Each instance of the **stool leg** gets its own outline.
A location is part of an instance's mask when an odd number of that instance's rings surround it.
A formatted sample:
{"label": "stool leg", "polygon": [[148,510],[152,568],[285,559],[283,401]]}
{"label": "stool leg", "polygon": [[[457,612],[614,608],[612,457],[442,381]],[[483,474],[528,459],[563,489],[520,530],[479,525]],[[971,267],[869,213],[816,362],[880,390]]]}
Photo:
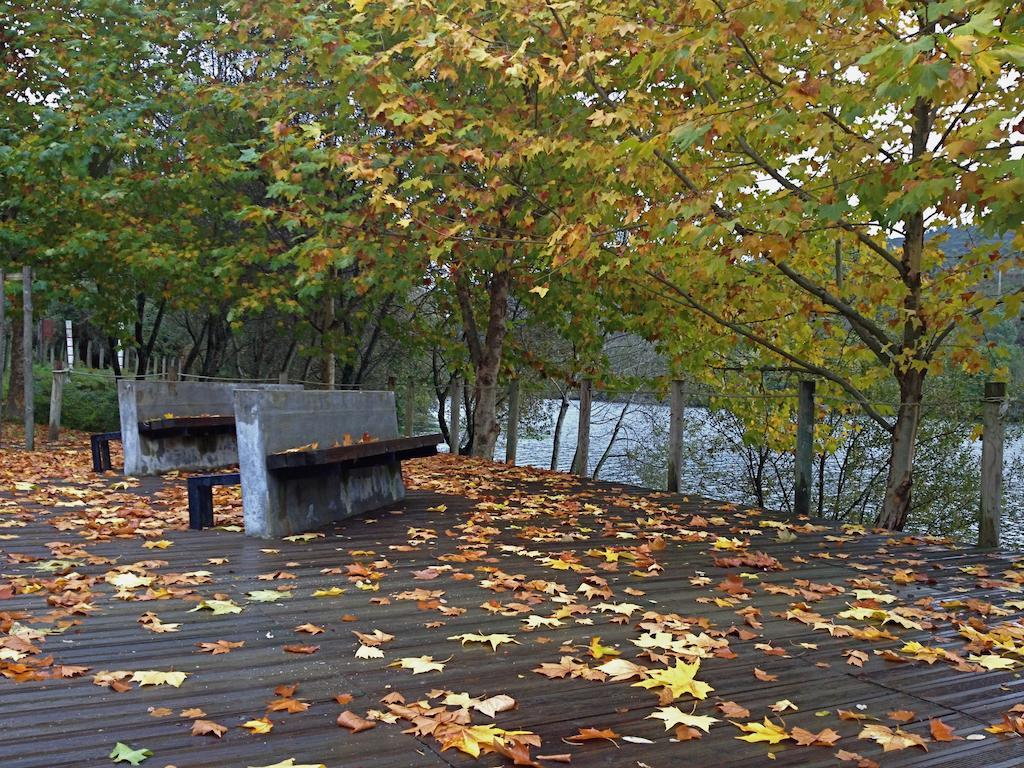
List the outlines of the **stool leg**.
{"label": "stool leg", "polygon": [[102,470],[98,444],[97,436],[90,436],[90,442],[92,461],[92,467],[94,472],[98,472]]}
{"label": "stool leg", "polygon": [[206,485],[200,489],[200,501],[201,509],[200,516],[201,527],[207,527],[209,528],[214,526],[213,502],[212,495],[212,485]]}
{"label": "stool leg", "polygon": [[203,526],[201,507],[201,488],[196,484],[190,481],[188,487],[189,528],[195,530],[201,530]]}

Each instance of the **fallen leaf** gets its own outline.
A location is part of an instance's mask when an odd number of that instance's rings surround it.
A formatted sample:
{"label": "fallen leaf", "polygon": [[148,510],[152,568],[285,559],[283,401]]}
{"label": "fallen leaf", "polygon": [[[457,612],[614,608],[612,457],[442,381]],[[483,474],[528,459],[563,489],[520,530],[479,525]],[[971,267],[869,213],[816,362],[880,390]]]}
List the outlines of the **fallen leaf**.
{"label": "fallen leaf", "polygon": [[222,737],[227,731],[227,727],[212,721],[206,720],[195,720],[191,730],[192,735],[196,736],[203,735],[212,735],[218,738]]}
{"label": "fallen leaf", "polygon": [[125,762],[134,766],[138,765],[154,754],[150,749],[141,748],[135,749],[121,742],[117,742],[109,757],[114,762]]}
{"label": "fallen leaf", "polygon": [[366,719],[350,711],[346,710],[339,715],[336,721],[338,726],[346,728],[355,733],[356,733],[376,727],[376,723]]}

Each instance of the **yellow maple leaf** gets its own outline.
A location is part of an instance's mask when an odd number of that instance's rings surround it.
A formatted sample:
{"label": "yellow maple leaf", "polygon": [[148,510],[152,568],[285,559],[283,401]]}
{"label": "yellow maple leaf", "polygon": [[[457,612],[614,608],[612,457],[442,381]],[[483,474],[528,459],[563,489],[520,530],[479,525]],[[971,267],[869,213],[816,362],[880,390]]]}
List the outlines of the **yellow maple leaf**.
{"label": "yellow maple leaf", "polygon": [[773,723],[765,716],[763,723],[752,722],[744,724],[733,722],[735,726],[747,734],[735,738],[753,743],[764,742],[774,745],[791,738],[788,732],[783,728]]}
{"label": "yellow maple leaf", "polygon": [[621,653],[613,648],[601,645],[601,639],[598,635],[591,639],[588,649],[593,659],[600,659],[606,656],[619,656]]}
{"label": "yellow maple leaf", "polygon": [[697,728],[709,733],[711,725],[721,720],[710,716],[701,716],[684,713],[677,706],[659,708],[646,719],[659,719],[664,721],[666,731],[680,725]]}
{"label": "yellow maple leaf", "polygon": [[446,662],[435,662],[431,656],[423,656],[419,657],[406,657],[392,663],[390,666],[413,670],[413,674],[420,674],[432,671],[442,671]]}
{"label": "yellow maple leaf", "polygon": [[508,643],[521,644],[512,635],[500,633],[495,633],[486,635],[473,633],[464,633],[462,634],[448,637],[449,640],[460,640],[463,645],[467,643],[473,643],[490,644],[495,652],[499,645]]}
{"label": "yellow maple leaf", "polygon": [[273,724],[269,719],[265,718],[250,720],[242,724],[242,727],[247,729],[256,734],[265,734],[270,732],[273,728]]}
{"label": "yellow maple leaf", "polygon": [[677,658],[674,667],[651,672],[649,679],[633,683],[633,687],[642,687],[647,689],[663,687],[669,689],[674,700],[686,692],[699,700],[706,699],[708,693],[714,690],[711,686],[694,678],[700,667],[699,659],[690,665]]}
{"label": "yellow maple leaf", "polygon": [[142,671],[136,671],[130,681],[139,683],[140,686],[153,685],[169,685],[173,687],[180,687],[189,674],[178,671],[164,672],[156,670],[144,670]]}

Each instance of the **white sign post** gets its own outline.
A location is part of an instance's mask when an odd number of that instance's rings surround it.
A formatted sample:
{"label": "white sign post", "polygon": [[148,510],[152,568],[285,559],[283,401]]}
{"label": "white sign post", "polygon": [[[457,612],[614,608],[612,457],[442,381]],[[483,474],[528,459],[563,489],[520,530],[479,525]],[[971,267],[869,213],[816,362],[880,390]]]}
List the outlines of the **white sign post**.
{"label": "white sign post", "polygon": [[65,326],[66,330],[67,369],[69,370],[73,369],[74,364],[74,352],[75,350],[73,334],[73,326],[71,320],[66,320]]}

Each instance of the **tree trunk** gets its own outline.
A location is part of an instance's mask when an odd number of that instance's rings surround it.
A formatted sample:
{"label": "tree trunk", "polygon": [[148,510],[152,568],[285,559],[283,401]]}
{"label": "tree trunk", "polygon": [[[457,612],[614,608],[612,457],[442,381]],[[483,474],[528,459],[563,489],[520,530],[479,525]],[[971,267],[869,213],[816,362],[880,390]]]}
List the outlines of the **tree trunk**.
{"label": "tree trunk", "polygon": [[554,428],[550,466],[551,471],[557,471],[558,467],[561,438],[565,417],[569,408],[568,386],[562,393],[559,409]]}
{"label": "tree trunk", "polygon": [[906,522],[911,506],[913,471],[917,432],[920,420],[920,410],[924,378],[923,372],[912,369],[903,374],[900,381],[900,403],[891,440],[891,452],[882,510],[876,522],[877,526],[893,530],[902,530]]}
{"label": "tree trunk", "polygon": [[507,325],[509,291],[511,283],[511,274],[507,271],[493,272],[487,281],[488,299],[488,312],[486,332],[482,340],[479,335],[473,310],[468,277],[463,276],[457,277],[457,289],[467,344],[475,370],[474,405],[472,417],[471,456],[492,459],[500,428],[497,416],[497,386]]}
{"label": "tree trunk", "polygon": [[593,479],[599,479],[599,475],[604,465],[610,457],[614,446],[624,425],[626,415],[632,403],[633,395],[631,394],[622,408],[615,424],[608,443],[597,463],[592,474]]}
{"label": "tree trunk", "polygon": [[[907,357],[894,371],[899,383],[900,400],[891,440],[891,452],[883,504],[876,525],[892,530],[902,530],[910,512],[914,461],[927,359],[920,357],[922,342],[929,330],[921,311],[921,272],[926,230],[924,211],[909,213],[903,220],[904,233],[903,252],[901,262],[903,269],[902,279],[907,291],[903,304],[904,318],[901,354]],[[915,162],[927,151],[932,122],[931,102],[919,97],[912,107],[911,138],[911,156]]]}
{"label": "tree trunk", "polygon": [[10,363],[10,377],[4,413],[5,418],[12,420],[18,420],[22,418],[24,402],[24,373],[23,334],[23,318],[19,301],[18,305],[12,307],[10,330],[11,340]]}

